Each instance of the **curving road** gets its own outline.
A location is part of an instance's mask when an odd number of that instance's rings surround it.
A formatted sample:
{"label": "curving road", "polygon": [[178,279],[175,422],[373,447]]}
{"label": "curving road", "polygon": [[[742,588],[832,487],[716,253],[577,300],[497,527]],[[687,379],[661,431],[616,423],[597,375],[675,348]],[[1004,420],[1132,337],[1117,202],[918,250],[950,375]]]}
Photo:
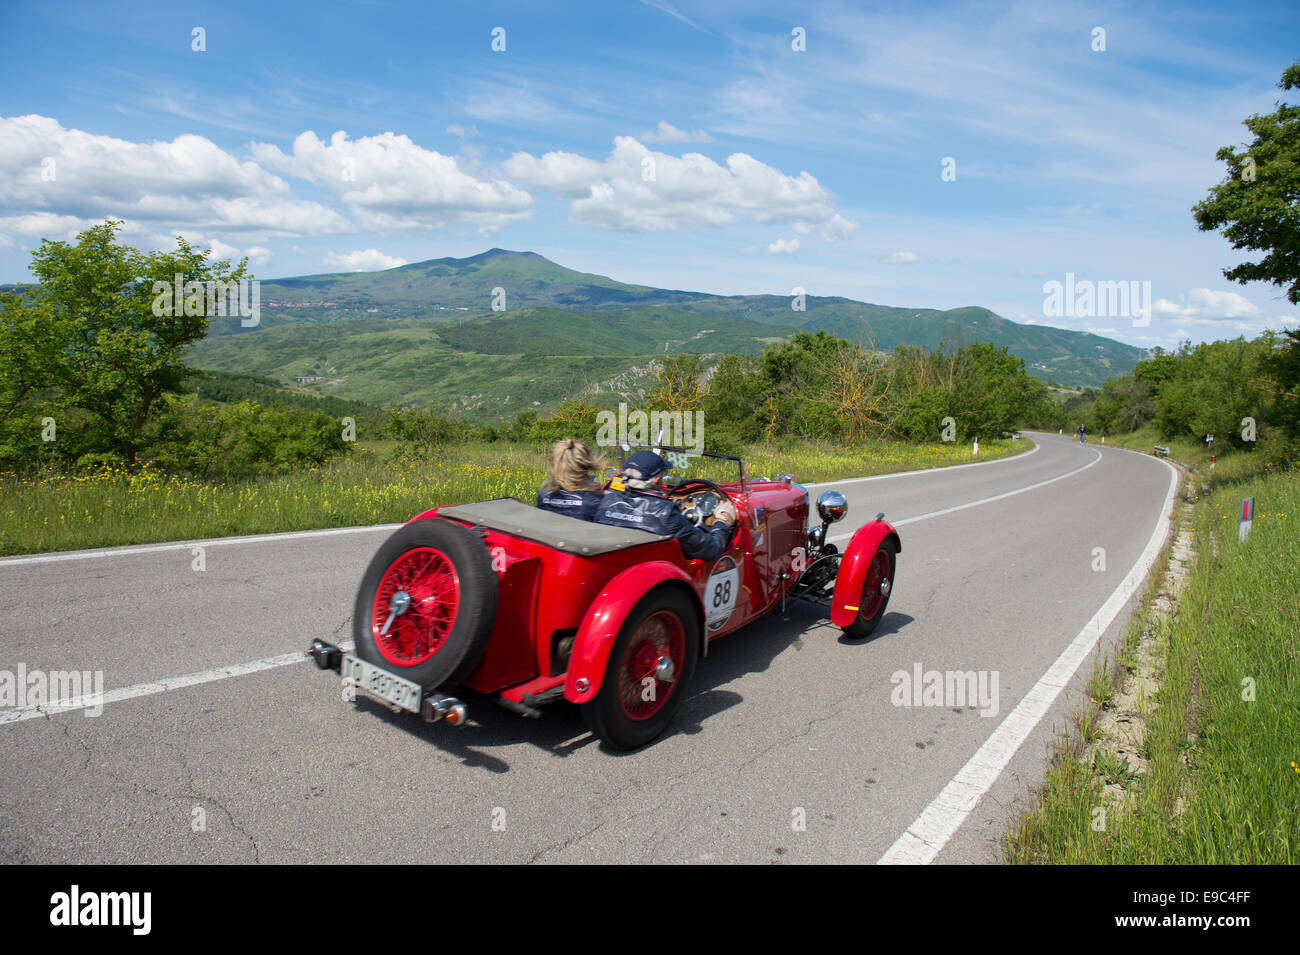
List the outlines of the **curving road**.
{"label": "curving road", "polygon": [[[850,517],[832,530],[843,536],[881,509],[899,526],[904,548],[887,617],[871,641],[852,644],[802,603],[713,645],[668,736],[635,754],[607,753],[586,731],[576,707],[553,705],[541,721],[525,720],[481,698],[468,699],[475,725],[459,731],[396,715],[369,701],[342,702],[338,684],[298,656],[313,636],[347,638],[355,589],[369,557],[391,526],[205,542],[201,558],[186,543],[0,560],[0,671],[100,670],[108,701],[98,717],[19,706],[0,708],[0,860],[11,862],[747,862],[964,863],[997,861],[998,840],[1041,776],[1047,745],[1080,700],[1094,647],[1120,635],[1141,579],[1164,538],[1177,477],[1170,465],[1138,454],[1034,434],[1036,449],[1017,458],[965,467],[837,482],[850,501]],[[927,695],[891,677],[919,672],[975,673],[980,699],[957,699],[954,683]]]}

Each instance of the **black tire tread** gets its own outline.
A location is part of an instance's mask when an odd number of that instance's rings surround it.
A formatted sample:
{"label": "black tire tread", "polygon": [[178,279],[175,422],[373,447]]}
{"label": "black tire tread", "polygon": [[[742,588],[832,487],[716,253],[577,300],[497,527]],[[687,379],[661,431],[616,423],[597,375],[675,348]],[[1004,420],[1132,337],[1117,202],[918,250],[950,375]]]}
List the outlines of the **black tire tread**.
{"label": "black tire tread", "polygon": [[[387,539],[373,557],[363,577],[354,606],[353,625],[356,653],[361,659],[421,684],[426,690],[456,686],[473,671],[486,651],[495,620],[498,592],[497,577],[489,554],[482,540],[462,525],[444,518],[430,518],[406,524]],[[404,553],[419,546],[433,546],[444,552],[456,568],[461,586],[456,621],[446,643],[432,658],[412,668],[396,667],[379,653],[369,632],[369,615],[375,592],[384,573]]]}
{"label": "black tire tread", "polygon": [[874,632],[885,615],[892,593],[896,575],[898,548],[892,539],[885,538],[872,555],[873,562],[875,555],[883,550],[888,554],[889,566],[890,593],[886,594],[885,599],[877,615],[872,620],[864,620],[860,614],[849,626],[842,628],[844,634],[853,639],[864,639]]}

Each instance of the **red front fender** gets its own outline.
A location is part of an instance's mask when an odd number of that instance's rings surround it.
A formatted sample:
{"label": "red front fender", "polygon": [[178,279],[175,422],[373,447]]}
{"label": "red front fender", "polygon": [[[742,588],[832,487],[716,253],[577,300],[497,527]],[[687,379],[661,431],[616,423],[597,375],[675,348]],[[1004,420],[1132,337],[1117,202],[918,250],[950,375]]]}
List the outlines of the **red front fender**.
{"label": "red front fender", "polygon": [[[657,560],[629,567],[611,579],[590,606],[577,633],[567,668],[564,693],[566,699],[575,703],[584,703],[596,697],[602,683],[611,649],[625,620],[638,601],[653,588],[666,582],[681,582],[692,595],[692,600],[700,611],[700,621],[705,618],[691,577],[682,569],[667,561]],[[583,691],[578,689],[579,680],[585,681]]]}
{"label": "red front fender", "polygon": [[896,548],[901,552],[901,541],[896,530],[887,521],[875,520],[859,528],[848,544],[842,557],[831,602],[831,620],[836,626],[847,627],[856,619],[866,573],[871,561],[883,540],[891,538]]}

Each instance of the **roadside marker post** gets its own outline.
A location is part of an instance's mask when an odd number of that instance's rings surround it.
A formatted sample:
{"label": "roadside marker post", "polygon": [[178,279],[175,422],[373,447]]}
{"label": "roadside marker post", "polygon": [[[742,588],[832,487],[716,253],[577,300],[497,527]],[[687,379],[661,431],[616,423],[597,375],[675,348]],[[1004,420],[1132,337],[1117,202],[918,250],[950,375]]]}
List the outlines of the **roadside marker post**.
{"label": "roadside marker post", "polygon": [[1253,522],[1253,515],[1255,503],[1255,499],[1251,497],[1243,500],[1242,505],[1239,527],[1239,543],[1245,541],[1251,529]]}

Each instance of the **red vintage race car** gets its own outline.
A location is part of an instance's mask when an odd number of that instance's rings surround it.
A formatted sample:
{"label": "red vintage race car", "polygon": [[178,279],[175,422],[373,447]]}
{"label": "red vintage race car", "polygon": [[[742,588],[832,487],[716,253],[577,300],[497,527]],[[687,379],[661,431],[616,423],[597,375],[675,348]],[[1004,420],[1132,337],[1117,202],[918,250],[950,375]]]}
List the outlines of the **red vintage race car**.
{"label": "red vintage race car", "polygon": [[900,536],[880,515],[857,530],[843,553],[827,541],[827,528],[848,513],[844,494],[831,490],[817,498],[820,524],[809,526],[810,494],[789,475],[751,480],[740,457],[659,447],[680,465],[736,468],[738,479],[725,483],[702,477],[678,478],[667,493],[696,524],[711,524],[713,511],[724,499],[733,502],[738,517],[728,552],[713,561],[687,559],[676,539],[554,514],[509,498],[435,508],[412,518],[379,548],[362,579],[353,614],[355,649],[350,653],[318,639],[307,652],[322,669],[338,670],[352,685],[388,704],[459,726],[467,721],[466,705],[450,694],[465,686],[527,716],[540,716],[540,705],[563,698],[579,705],[590,730],[614,748],[641,747],[663,733],[683,700],[698,660],[707,655],[709,644],[796,598],[827,606],[831,621],[853,637],[867,637],[883,617],[895,575]]}

